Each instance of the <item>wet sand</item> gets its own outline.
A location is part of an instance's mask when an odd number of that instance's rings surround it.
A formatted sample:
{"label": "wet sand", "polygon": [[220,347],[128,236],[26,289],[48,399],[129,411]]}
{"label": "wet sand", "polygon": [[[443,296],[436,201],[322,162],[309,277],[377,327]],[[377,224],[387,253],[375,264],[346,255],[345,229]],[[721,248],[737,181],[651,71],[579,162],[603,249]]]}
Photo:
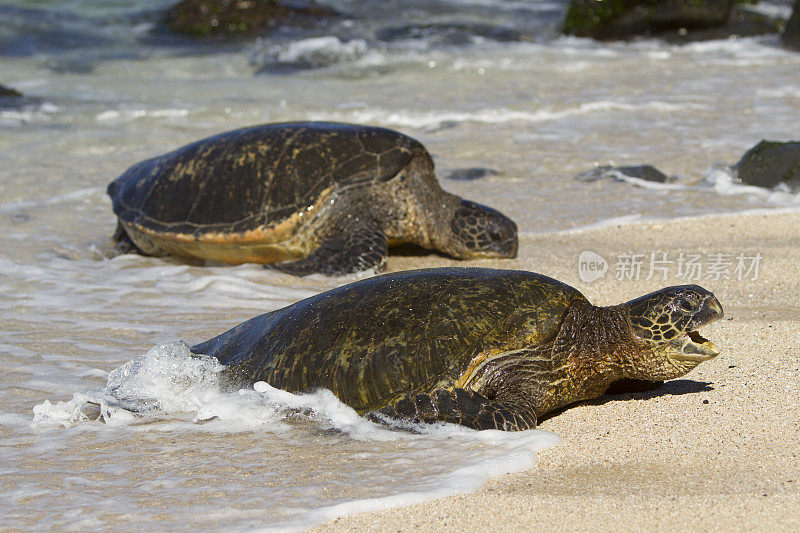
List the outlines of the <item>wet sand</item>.
{"label": "wet sand", "polygon": [[[667,285],[698,283],[713,291],[725,307],[725,318],[701,330],[721,348],[721,355],[685,376],[649,393],[608,396],[570,408],[540,423],[540,428],[562,436],[563,442],[540,453],[536,465],[526,472],[495,478],[477,493],[446,498],[418,505],[344,517],[321,526],[314,531],[395,531],[424,530],[659,531],[690,527],[696,530],[799,530],[800,526],[800,302],[799,213],[775,212],[712,216],[655,223],[604,227],[580,232],[521,236],[520,257],[511,262],[474,262],[479,265],[532,270],[555,277],[580,289],[594,304],[615,304]],[[578,257],[588,249],[607,259],[609,269],[604,279],[585,284],[578,275]],[[696,281],[677,269],[679,256],[700,255],[701,279]],[[419,267],[419,257],[393,256],[389,270]],[[639,278],[626,266],[632,255],[644,254]],[[433,255],[423,258],[428,266],[452,264],[448,259]],[[758,272],[736,271],[737,255],[747,268],[758,262]],[[651,253],[656,253],[655,275],[648,280]],[[721,279],[706,278],[715,263]]]}

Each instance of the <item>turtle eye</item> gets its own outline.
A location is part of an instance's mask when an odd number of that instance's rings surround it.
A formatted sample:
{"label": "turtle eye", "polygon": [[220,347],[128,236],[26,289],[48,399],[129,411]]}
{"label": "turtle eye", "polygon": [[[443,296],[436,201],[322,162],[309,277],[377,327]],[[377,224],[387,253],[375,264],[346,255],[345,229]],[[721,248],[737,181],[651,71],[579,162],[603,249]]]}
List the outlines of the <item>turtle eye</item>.
{"label": "turtle eye", "polygon": [[503,234],[502,229],[496,223],[491,223],[488,228],[488,233],[490,238],[494,241],[499,241],[503,239]]}
{"label": "turtle eye", "polygon": [[680,298],[676,300],[676,306],[682,311],[688,313],[694,312],[695,308],[694,304],[686,298]]}

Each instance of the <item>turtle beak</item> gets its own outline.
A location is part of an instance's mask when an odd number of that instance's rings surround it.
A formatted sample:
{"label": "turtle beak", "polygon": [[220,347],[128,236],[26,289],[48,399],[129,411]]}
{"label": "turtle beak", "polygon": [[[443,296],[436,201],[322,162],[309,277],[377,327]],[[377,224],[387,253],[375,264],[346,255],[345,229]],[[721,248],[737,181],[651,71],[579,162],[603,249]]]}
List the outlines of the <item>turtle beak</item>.
{"label": "turtle beak", "polygon": [[713,295],[709,295],[701,308],[693,316],[688,326],[689,330],[686,335],[674,339],[671,343],[677,352],[670,355],[671,359],[700,362],[714,358],[718,355],[719,351],[713,342],[705,338],[695,330],[699,328],[724,317],[724,312],[720,303]]}
{"label": "turtle beak", "polygon": [[518,240],[516,236],[502,243],[502,248],[506,254],[502,257],[514,258],[517,256],[518,250]]}
{"label": "turtle beak", "polygon": [[724,317],[724,312],[722,306],[715,296],[709,294],[702,306],[692,317],[688,325],[688,329],[694,330]]}

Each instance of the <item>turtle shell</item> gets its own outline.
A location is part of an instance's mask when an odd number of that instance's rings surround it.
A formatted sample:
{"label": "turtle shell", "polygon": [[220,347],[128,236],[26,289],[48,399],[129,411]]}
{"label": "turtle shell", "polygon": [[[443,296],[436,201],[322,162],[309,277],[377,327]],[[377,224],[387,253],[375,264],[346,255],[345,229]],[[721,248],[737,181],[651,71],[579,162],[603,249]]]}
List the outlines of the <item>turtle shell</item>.
{"label": "turtle shell", "polygon": [[529,272],[462,267],[419,270],[389,274],[360,281],[314,296],[277,311],[256,317],[210,340],[192,347],[193,352],[212,356],[228,366],[229,377],[238,384],[262,381],[289,391],[301,391],[321,387],[332,390],[340,400],[361,412],[382,407],[400,397],[454,384],[477,356],[522,343],[529,347],[552,339],[556,334],[566,311],[574,299],[585,299],[576,289],[545,276]]}
{"label": "turtle shell", "polygon": [[223,133],[188,145],[166,154],[138,163],[109,185],[108,190],[116,214],[122,222],[141,226],[152,232],[189,235],[241,233],[256,229],[267,229],[312,206],[336,186],[389,180],[408,164],[416,151],[425,149],[416,141],[393,130],[353,125],[328,123],[287,123],[264,125]]}

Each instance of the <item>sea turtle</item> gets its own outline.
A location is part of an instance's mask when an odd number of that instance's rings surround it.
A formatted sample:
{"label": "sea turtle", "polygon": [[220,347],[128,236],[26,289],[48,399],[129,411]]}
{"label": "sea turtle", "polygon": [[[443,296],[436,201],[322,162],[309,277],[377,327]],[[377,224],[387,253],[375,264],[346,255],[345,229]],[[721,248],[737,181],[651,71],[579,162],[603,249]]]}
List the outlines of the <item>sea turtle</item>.
{"label": "sea turtle", "polygon": [[358,125],[308,122],[263,125],[222,133],[134,165],[107,187],[119,224],[114,238],[147,255],[168,255],[227,263],[275,263],[275,269],[298,275],[314,273],[343,274],[384,265],[388,246],[409,242],[459,258],[515,257],[517,249],[517,229],[514,222],[495,210],[443,191],[436,180],[432,158],[419,142],[394,130]]}
{"label": "sea turtle", "polygon": [[542,415],[572,403],[600,396],[614,383],[624,379],[653,382],[679,377],[719,353],[714,345],[695,330],[723,316],[722,307],[712,293],[696,285],[668,287],[617,306],[594,307],[577,289],[533,272],[458,267],[407,271],[369,278],[325,292],[276,311],[253,318],[216,337],[190,348],[194,354],[213,357],[225,365],[224,378],[234,386],[262,381],[291,392],[327,387],[343,402],[376,421],[394,418],[433,422],[452,422],[479,429],[521,430],[534,427]]}

